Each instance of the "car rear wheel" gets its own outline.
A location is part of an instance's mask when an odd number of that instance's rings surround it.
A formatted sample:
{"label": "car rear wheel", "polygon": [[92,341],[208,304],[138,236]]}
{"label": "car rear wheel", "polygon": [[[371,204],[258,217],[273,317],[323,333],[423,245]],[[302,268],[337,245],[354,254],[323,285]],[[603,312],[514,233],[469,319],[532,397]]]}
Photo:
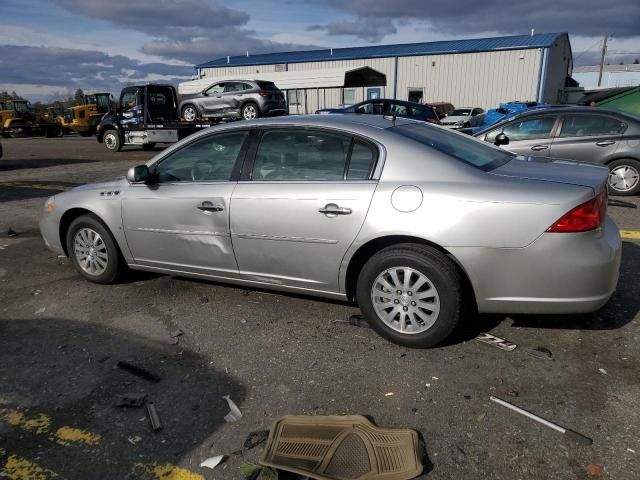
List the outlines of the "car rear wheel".
{"label": "car rear wheel", "polygon": [[121,150],[122,146],[120,137],[118,133],[115,129],[111,129],[106,131],[103,137],[103,143],[107,150],[114,152],[118,152]]}
{"label": "car rear wheel", "polygon": [[75,219],[70,226],[66,238],[67,251],[76,270],[86,279],[96,283],[106,284],[114,283],[125,267],[116,242],[111,233],[102,222],[92,215],[84,215]]}
{"label": "car rear wheel", "polygon": [[259,110],[256,104],[254,103],[246,103],[242,108],[242,109],[241,113],[243,120],[251,120],[259,117]]}
{"label": "car rear wheel", "polygon": [[198,117],[198,112],[194,105],[186,105],[182,110],[182,116],[187,122],[191,122],[195,121]]}
{"label": "car rear wheel", "polygon": [[633,159],[619,159],[612,162],[608,165],[609,169],[608,188],[610,195],[632,196],[640,193],[640,162]]}
{"label": "car rear wheel", "polygon": [[382,336],[395,343],[409,347],[426,348],[439,344],[451,334],[459,322],[462,296],[461,281],[455,265],[442,253],[430,247],[411,244],[403,244],[384,249],[373,256],[364,266],[359,275],[356,290],[357,300],[361,310],[374,330]]}

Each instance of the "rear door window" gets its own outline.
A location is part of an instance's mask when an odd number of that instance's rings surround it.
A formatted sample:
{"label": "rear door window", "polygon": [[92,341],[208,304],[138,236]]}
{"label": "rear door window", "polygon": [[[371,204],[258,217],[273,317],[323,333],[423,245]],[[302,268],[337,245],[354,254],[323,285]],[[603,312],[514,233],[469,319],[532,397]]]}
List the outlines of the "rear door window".
{"label": "rear door window", "polygon": [[376,149],[371,145],[360,140],[356,139],[353,145],[349,162],[346,180],[368,180],[375,166],[377,155]]}
{"label": "rear door window", "polygon": [[627,127],[625,123],[612,117],[600,115],[592,115],[587,114],[583,115],[568,115],[564,117],[560,135],[560,137],[604,136],[609,135],[617,135],[623,133]]}

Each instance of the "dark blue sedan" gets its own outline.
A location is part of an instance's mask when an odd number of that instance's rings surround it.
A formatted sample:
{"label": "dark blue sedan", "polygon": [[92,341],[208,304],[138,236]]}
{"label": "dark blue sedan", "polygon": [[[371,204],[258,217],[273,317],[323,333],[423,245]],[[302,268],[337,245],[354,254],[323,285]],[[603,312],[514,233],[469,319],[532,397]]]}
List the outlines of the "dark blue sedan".
{"label": "dark blue sedan", "polygon": [[440,124],[439,118],[433,107],[413,102],[391,99],[371,99],[347,107],[339,108],[320,109],[315,112],[317,114],[354,113],[380,115],[393,115],[400,117],[424,121],[436,124]]}

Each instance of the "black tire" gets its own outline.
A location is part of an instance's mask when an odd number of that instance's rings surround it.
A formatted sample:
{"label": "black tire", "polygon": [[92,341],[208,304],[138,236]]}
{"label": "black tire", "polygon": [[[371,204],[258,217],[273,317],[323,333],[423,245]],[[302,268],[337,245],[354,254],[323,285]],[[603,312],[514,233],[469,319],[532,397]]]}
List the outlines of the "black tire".
{"label": "black tire", "polygon": [[146,151],[150,151],[154,149],[156,144],[154,143],[148,143],[142,145],[142,150]]}
{"label": "black tire", "polygon": [[200,116],[197,108],[192,104],[187,104],[182,108],[181,112],[181,116],[185,121],[190,122],[194,122],[198,120]]}
{"label": "black tire", "polygon": [[[95,283],[106,284],[114,283],[126,269],[126,266],[116,242],[113,236],[107,227],[96,217],[92,215],[82,215],[74,220],[71,224],[67,232],[66,239],[67,252],[77,272],[86,279]],[[80,264],[78,256],[75,251],[74,246],[74,241],[76,234],[85,228],[93,231],[100,235],[107,254],[106,266],[101,273],[92,274],[85,270]]]}
{"label": "black tire", "polygon": [[103,136],[103,143],[105,147],[108,151],[115,152],[119,152],[122,148],[122,142],[119,134],[116,129],[111,128],[106,130]]}
{"label": "black tire", "polygon": [[[356,296],[360,308],[372,328],[383,337],[399,345],[416,348],[428,348],[443,342],[455,329],[460,319],[462,300],[462,285],[459,273],[455,265],[442,253],[431,247],[415,244],[399,244],[381,250],[368,260],[359,274],[356,289]],[[387,270],[400,267],[408,267],[426,276],[438,295],[440,309],[432,326],[419,333],[403,333],[391,327],[380,318],[373,304],[372,293],[377,277]],[[412,298],[405,295],[410,292],[403,291],[403,296],[408,302]],[[398,304],[398,308],[405,308]]]}
{"label": "black tire", "polygon": [[[632,196],[640,193],[640,161],[633,159],[617,159],[607,165],[609,169],[610,173],[608,181],[608,191],[610,195],[625,196]],[[625,175],[625,181],[621,182],[621,177],[615,174],[619,172]]]}
{"label": "black tire", "polygon": [[260,110],[257,104],[253,102],[247,102],[242,106],[241,111],[241,118],[244,120],[250,120],[255,119],[260,117]]}

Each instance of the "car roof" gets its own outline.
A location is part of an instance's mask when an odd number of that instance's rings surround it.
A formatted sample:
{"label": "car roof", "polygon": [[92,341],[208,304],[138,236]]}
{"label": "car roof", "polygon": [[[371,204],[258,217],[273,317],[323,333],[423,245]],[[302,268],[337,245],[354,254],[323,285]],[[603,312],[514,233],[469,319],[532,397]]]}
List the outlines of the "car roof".
{"label": "car roof", "polygon": [[397,104],[407,105],[412,106],[419,106],[421,107],[428,106],[420,103],[403,100],[394,99],[388,98],[378,98],[374,99],[369,99],[359,102],[353,105],[360,105],[370,103],[379,103],[387,101],[389,102],[393,102]]}

